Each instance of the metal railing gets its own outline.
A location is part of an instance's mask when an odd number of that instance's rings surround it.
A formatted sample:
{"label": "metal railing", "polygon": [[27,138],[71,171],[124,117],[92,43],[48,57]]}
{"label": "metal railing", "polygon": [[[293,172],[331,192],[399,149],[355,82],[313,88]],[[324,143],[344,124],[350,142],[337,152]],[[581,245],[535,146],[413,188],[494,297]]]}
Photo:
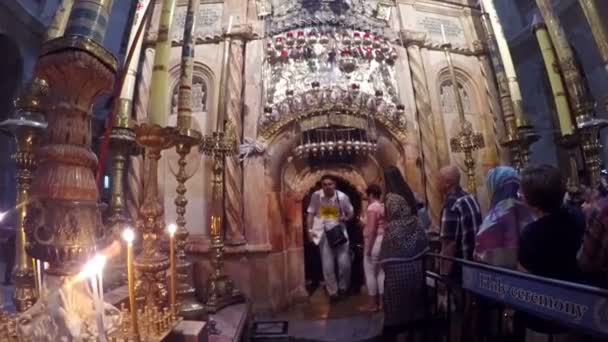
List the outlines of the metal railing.
{"label": "metal railing", "polygon": [[[425,340],[438,341],[525,341],[526,328],[534,321],[546,328],[542,333],[546,333],[548,341],[553,341],[556,336],[563,333],[580,335],[582,341],[591,341],[608,339],[608,290],[546,278],[480,263],[428,253],[426,257],[426,280],[427,296],[430,300],[424,330]],[[441,261],[454,263],[459,277],[446,277],[436,272]]]}

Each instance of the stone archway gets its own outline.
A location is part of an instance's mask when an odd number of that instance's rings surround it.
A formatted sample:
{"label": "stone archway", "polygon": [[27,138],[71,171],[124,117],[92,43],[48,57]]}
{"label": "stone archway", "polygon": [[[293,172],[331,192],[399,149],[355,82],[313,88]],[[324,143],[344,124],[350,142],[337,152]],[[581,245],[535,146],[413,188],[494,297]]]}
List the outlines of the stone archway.
{"label": "stone archway", "polygon": [[[390,165],[396,165],[403,170],[405,165],[405,154],[407,149],[385,131],[381,131],[378,137],[378,152],[356,160],[356,162],[349,164],[333,163],[311,166],[304,160],[297,158],[292,151],[300,138],[293,129],[285,129],[277,135],[267,147],[265,158],[266,185],[275,195],[276,202],[272,206],[274,210],[269,210],[268,220],[272,227],[271,235],[280,240],[281,247],[285,257],[285,265],[286,287],[290,289],[288,302],[307,296],[305,285],[303,223],[302,219],[303,211],[302,207],[306,195],[324,173],[336,176],[342,179],[353,187],[361,198],[368,184],[375,183],[382,184],[382,170]],[[365,203],[360,204],[365,208]]]}

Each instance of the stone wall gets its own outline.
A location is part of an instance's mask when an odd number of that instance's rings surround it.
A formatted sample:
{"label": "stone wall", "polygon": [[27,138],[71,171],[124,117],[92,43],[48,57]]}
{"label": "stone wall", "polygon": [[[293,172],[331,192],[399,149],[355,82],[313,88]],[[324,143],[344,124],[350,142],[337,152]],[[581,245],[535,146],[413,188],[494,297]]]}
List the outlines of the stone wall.
{"label": "stone wall", "polygon": [[[256,14],[256,0],[225,3],[201,2],[201,12],[206,25],[196,29],[195,72],[205,85],[206,95],[205,105],[194,115],[197,128],[205,135],[215,130],[223,48],[225,43],[221,33],[230,22],[243,40],[243,47],[235,50],[243,55],[230,61],[242,61],[242,75],[231,74],[232,88],[242,85],[242,101],[229,90],[231,117],[243,141],[255,141],[265,150],[261,153],[254,153],[241,163],[235,163],[242,173],[242,192],[234,192],[243,206],[240,227],[230,227],[241,233],[246,243],[226,247],[226,271],[259,311],[275,311],[305,297],[302,224],[302,200],[323,172],[338,174],[361,192],[372,182],[381,183],[383,169],[390,165],[398,165],[416,193],[426,194],[440,166],[451,163],[462,166],[462,156],[451,153],[447,141],[457,133],[457,118],[449,92],[441,87],[446,79],[446,59],[438,47],[441,41],[440,23],[448,26],[448,40],[454,42],[454,60],[466,100],[467,116],[476,131],[483,133],[487,147],[475,153],[477,182],[481,201],[487,203],[484,177],[487,169],[497,164],[503,156],[494,142],[500,131],[492,115],[500,115],[500,108],[488,109],[496,92],[492,77],[484,67],[483,56],[478,50],[477,13],[454,2],[446,3],[435,1],[401,1],[390,10],[391,45],[398,57],[395,67],[397,97],[404,107],[405,134],[397,135],[379,124],[379,151],[365,162],[349,165],[336,165],[326,168],[312,168],[293,157],[292,152],[299,138],[290,123],[268,137],[260,137],[260,118],[265,107],[263,66],[266,61],[266,43],[264,25]],[[187,182],[189,205],[186,215],[191,236],[188,246],[189,255],[195,260],[196,289],[203,295],[209,268],[209,253],[210,161],[194,149],[189,157],[189,171],[193,177]],[[164,151],[159,175],[164,197],[166,220],[171,223],[175,218],[175,151]],[[157,3],[151,26],[146,35],[147,54],[142,65],[138,113],[145,113],[146,97],[159,11]],[[186,3],[182,1],[178,5],[172,36],[174,41],[170,65],[172,85],[178,80],[181,49],[182,16]],[[426,96],[429,106],[427,121],[436,133],[426,137],[421,134],[419,122],[419,99],[413,85],[421,80],[428,84]],[[420,60],[413,70],[410,52],[399,38],[403,30],[423,32],[427,37],[422,43]],[[421,150],[431,141],[438,153],[423,157],[436,159],[426,171],[421,170],[424,162]],[[176,121],[171,108],[167,108],[170,124]]]}

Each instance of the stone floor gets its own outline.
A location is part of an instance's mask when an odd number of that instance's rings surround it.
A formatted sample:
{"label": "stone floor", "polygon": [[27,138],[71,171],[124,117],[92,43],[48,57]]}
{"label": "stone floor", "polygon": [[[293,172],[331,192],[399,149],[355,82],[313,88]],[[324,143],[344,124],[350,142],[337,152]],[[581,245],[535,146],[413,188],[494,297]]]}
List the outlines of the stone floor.
{"label": "stone floor", "polygon": [[345,342],[370,341],[380,334],[382,326],[382,314],[365,312],[360,309],[365,303],[365,295],[352,296],[336,304],[330,304],[324,290],[318,289],[310,298],[308,302],[299,304],[291,308],[286,312],[270,316],[256,316],[253,321],[288,321],[288,330],[287,334],[290,341],[320,341]]}

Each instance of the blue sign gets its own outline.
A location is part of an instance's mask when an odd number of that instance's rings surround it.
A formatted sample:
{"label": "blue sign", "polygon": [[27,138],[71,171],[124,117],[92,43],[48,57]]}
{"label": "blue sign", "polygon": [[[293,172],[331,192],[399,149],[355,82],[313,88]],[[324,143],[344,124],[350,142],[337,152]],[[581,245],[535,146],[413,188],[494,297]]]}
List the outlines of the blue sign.
{"label": "blue sign", "polygon": [[477,294],[490,298],[508,305],[562,324],[577,327],[584,331],[589,331],[608,336],[608,297],[585,291],[517,276],[513,274],[499,272],[486,269],[463,265],[463,288]]}

